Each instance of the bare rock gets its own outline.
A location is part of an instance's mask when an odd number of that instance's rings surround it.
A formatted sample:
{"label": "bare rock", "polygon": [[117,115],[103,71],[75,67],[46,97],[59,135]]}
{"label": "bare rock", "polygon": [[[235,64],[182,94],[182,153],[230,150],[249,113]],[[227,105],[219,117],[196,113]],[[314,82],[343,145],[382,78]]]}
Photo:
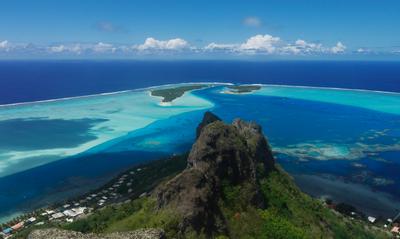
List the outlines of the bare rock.
{"label": "bare rock", "polygon": [[199,137],[201,132],[204,127],[213,122],[217,121],[221,121],[221,119],[219,117],[209,111],[205,112],[205,113],[201,122],[198,126],[196,130],[196,140]]}
{"label": "bare rock", "polygon": [[261,208],[266,206],[258,184],[257,166],[261,164],[267,172],[274,169],[274,159],[270,148],[263,134],[260,126],[254,123],[250,123],[239,120],[235,120],[233,124],[229,125],[217,120],[206,124],[204,119],[198,128],[200,133],[189,154],[187,168],[180,174],[166,183],[158,187],[153,194],[157,201],[157,209],[171,208],[183,217],[180,229],[183,234],[188,227],[198,232],[205,232],[209,237],[226,232],[224,220],[218,203],[221,198],[223,183],[231,185],[245,185],[248,198],[248,204]]}

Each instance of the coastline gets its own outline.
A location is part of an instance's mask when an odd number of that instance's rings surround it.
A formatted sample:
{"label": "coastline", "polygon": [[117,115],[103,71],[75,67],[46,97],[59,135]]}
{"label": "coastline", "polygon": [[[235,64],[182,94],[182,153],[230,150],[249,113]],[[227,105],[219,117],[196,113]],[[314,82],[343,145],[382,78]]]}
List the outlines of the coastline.
{"label": "coastline", "polygon": [[[182,100],[184,100],[184,96],[187,96],[189,94],[190,96],[190,92],[189,92],[187,93],[186,93],[181,97],[177,99],[176,98],[177,101]],[[181,83],[185,85],[187,83]],[[123,92],[121,93],[125,93],[127,92]],[[367,92],[369,92],[368,89]],[[145,92],[148,93],[148,92],[149,91]],[[261,84],[256,84],[259,85]],[[137,90],[132,90],[135,91]],[[173,101],[176,102],[175,100]],[[266,86],[268,86],[267,84]],[[291,85],[290,87],[292,87]],[[158,88],[157,86],[156,88]],[[158,96],[157,98],[159,98]],[[96,148],[95,146],[94,148]]]}
{"label": "coastline", "polygon": [[[44,124],[48,120],[55,120],[60,119],[66,121],[82,118],[82,114],[87,118],[91,118],[104,119],[104,121],[97,123],[85,132],[85,134],[92,134],[95,138],[73,147],[61,147],[46,149],[35,149],[20,151],[14,150],[10,150],[1,154],[4,158],[0,163],[3,167],[0,171],[10,175],[17,171],[6,169],[10,166],[17,169],[17,164],[22,164],[25,158],[52,156],[51,160],[32,161],[37,166],[45,164],[48,162],[57,161],[65,157],[77,155],[87,152],[92,152],[92,149],[121,137],[128,135],[133,131],[143,128],[156,121],[168,118],[172,116],[187,112],[212,108],[213,104],[209,101],[193,94],[186,94],[177,99],[172,107],[160,107],[158,100],[153,97],[149,97],[146,91],[137,90],[122,93],[103,95],[100,97],[111,97],[87,102],[85,98],[75,98],[76,101],[70,101],[67,108],[65,103],[59,104],[57,100],[52,102],[58,104],[52,105],[48,103],[35,105],[35,107],[31,109],[30,105],[25,105],[21,107],[9,108],[0,108],[0,112],[5,113],[0,116],[0,120],[11,121],[14,119],[33,119],[42,120]],[[121,106],[121,112],[112,113],[108,113],[108,108],[113,109],[116,98]],[[138,106],[131,107],[128,101],[136,101]],[[25,166],[25,170],[33,166]],[[54,111],[58,107],[59,111]]]}
{"label": "coastline", "polygon": [[94,94],[66,97],[50,99],[42,100],[35,101],[21,102],[6,104],[0,104],[0,109],[3,107],[10,107],[27,105],[36,104],[48,103],[60,101],[65,101],[86,98],[98,97],[105,96],[121,94],[132,92],[150,91],[153,89],[161,89],[171,87],[184,85],[203,84],[210,84],[214,86],[225,85],[233,85],[232,83],[214,82],[186,82],[184,83],[157,85],[141,88],[111,92],[106,92]]}
{"label": "coastline", "polygon": [[[183,85],[202,84],[211,84],[215,86],[231,85],[235,85],[235,83],[231,83],[221,82],[183,82],[185,83],[169,84],[157,85],[141,88],[111,92],[106,92],[95,94],[83,95],[67,97],[50,99],[42,100],[35,101],[21,102],[6,104],[1,104],[0,107],[10,107],[24,105],[46,103],[58,101],[63,101],[100,96],[104,96],[139,91],[149,91],[153,89],[161,89],[165,87],[170,87]],[[327,87],[312,86],[300,85],[296,85],[274,84],[244,84],[246,85],[250,85],[266,87],[277,87],[298,88],[328,90],[350,91],[371,92],[377,93],[399,95],[400,97],[400,92],[381,91],[357,88],[349,88]],[[240,83],[236,83],[237,84],[241,85]]]}

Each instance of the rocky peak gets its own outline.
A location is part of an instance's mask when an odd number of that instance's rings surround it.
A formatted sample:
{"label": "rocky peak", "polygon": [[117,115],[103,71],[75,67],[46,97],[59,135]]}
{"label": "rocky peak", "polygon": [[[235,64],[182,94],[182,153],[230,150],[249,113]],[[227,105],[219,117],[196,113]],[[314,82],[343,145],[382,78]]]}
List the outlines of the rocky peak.
{"label": "rocky peak", "polygon": [[201,122],[198,126],[196,130],[196,140],[199,137],[202,130],[205,126],[213,122],[217,121],[221,121],[221,119],[219,117],[209,111],[205,112],[205,113]]}
{"label": "rocky peak", "polygon": [[199,232],[204,230],[210,235],[216,232],[224,232],[225,228],[220,222],[224,221],[218,202],[221,198],[223,184],[238,185],[246,184],[248,195],[248,204],[263,208],[265,204],[259,189],[257,168],[260,164],[267,172],[274,169],[274,159],[271,151],[259,125],[236,119],[232,124],[226,124],[210,113],[207,113],[198,128],[198,137],[189,154],[187,168],[180,174],[171,180],[157,188],[154,193],[157,201],[157,208],[171,208],[183,217],[180,227],[183,232],[189,227]]}

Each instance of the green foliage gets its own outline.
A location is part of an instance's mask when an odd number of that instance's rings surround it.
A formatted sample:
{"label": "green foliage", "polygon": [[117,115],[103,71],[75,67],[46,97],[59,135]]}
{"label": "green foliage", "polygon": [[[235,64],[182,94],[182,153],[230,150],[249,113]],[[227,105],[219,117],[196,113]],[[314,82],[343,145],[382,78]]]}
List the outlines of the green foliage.
{"label": "green foliage", "polygon": [[[293,182],[289,175],[277,166],[277,170],[266,175],[261,167],[257,168],[260,176],[259,184],[263,195],[266,199],[266,208],[262,209],[253,207],[249,202],[254,193],[254,185],[248,181],[234,186],[227,181],[222,181],[221,198],[219,206],[225,220],[221,223],[226,224],[228,235],[217,235],[217,239],[235,238],[267,238],[274,239],[331,238],[367,238],[389,238],[386,234],[367,227],[361,222],[353,220],[335,213],[316,200],[301,192]],[[164,228],[167,238],[206,238],[203,234],[199,234],[192,230],[188,230],[183,235],[178,233],[179,225],[181,218],[172,208],[159,210],[155,210],[155,200],[150,197],[145,197],[117,206],[107,207],[82,220],[77,221],[64,228],[84,232],[105,232],[128,231],[143,228]]]}
{"label": "green foliage", "polygon": [[233,207],[237,206],[241,204],[239,201],[240,201],[241,186],[238,185],[236,186],[231,185],[227,182],[229,181],[224,180],[222,183],[222,191],[223,195],[222,195],[225,202],[228,206]]}
{"label": "green foliage", "polygon": [[189,91],[199,89],[206,87],[206,85],[187,85],[189,86],[184,86],[172,88],[164,89],[159,89],[151,91],[151,95],[156,96],[163,97],[162,103],[163,102],[170,102],[177,98],[181,97],[186,91]]}
{"label": "green foliage", "polygon": [[145,198],[142,203],[142,208],[129,216],[120,221],[116,221],[108,225],[105,231],[108,232],[129,231],[138,229],[143,228],[162,228],[165,230],[167,238],[174,238],[178,233],[178,227],[180,220],[180,218],[174,211],[166,209],[160,210],[159,211],[155,210],[155,201],[150,198]]}
{"label": "green foliage", "polygon": [[78,220],[70,224],[67,224],[64,228],[68,230],[80,231],[84,233],[91,232],[102,232],[109,227],[109,225],[115,222],[123,219],[142,209],[145,202],[146,202],[146,198],[141,198],[128,203],[126,203],[119,206],[110,206],[98,211],[87,218],[82,220]]}
{"label": "green foliage", "polygon": [[272,172],[260,182],[262,191],[264,195],[268,200],[268,208],[260,213],[265,222],[263,230],[266,230],[265,233],[271,233],[271,231],[276,231],[276,233],[286,230],[291,233],[291,237],[281,237],[277,233],[276,238],[370,238],[389,238],[386,234],[379,231],[366,228],[364,222],[351,220],[339,214],[335,213],[323,205],[320,201],[313,199],[309,196],[301,192],[294,183],[290,176],[277,165],[277,170]]}
{"label": "green foliage", "polygon": [[233,92],[238,93],[248,93],[253,91],[258,90],[262,87],[261,86],[253,85],[231,85],[227,87],[230,88]]}
{"label": "green foliage", "polygon": [[271,213],[271,210],[260,211],[261,218],[263,219],[264,223],[262,230],[262,235],[268,235],[268,238],[275,239],[286,239],[290,238],[295,239],[300,239],[307,238],[305,231],[301,228],[297,227],[287,219],[275,213]]}

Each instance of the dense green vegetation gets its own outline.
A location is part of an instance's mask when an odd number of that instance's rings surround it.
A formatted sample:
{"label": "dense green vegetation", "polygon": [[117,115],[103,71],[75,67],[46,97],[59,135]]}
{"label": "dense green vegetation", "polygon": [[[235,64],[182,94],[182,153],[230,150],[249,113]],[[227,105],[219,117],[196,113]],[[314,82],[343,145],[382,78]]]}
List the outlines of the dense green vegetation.
{"label": "dense green vegetation", "polygon": [[[278,169],[263,177],[259,182],[267,204],[265,208],[255,208],[247,204],[249,194],[245,191],[249,188],[247,184],[235,185],[223,184],[223,196],[220,202],[229,232],[227,235],[221,235],[217,238],[271,238],[275,239],[288,238],[388,238],[387,234],[371,227],[360,221],[353,220],[334,212],[323,205],[320,201],[313,199],[300,191],[295,185],[290,177],[278,165]],[[168,238],[179,238],[178,230],[179,216],[171,210],[154,210],[155,200],[151,197],[143,197],[128,203],[110,207],[97,212],[85,219],[70,224],[65,228],[85,232],[104,232],[127,231],[142,228],[158,227],[165,230]],[[189,231],[183,236],[187,238],[202,238],[206,237]],[[260,166],[260,171],[264,170]]]}
{"label": "dense green vegetation", "polygon": [[182,86],[173,88],[163,89],[152,90],[151,93],[152,96],[156,96],[163,97],[162,103],[163,102],[170,102],[182,96],[185,92],[193,90],[200,89],[206,87],[206,85],[191,85],[187,86]]}
{"label": "dense green vegetation", "polygon": [[[170,178],[182,171],[186,166],[186,162],[187,154],[173,156],[165,159],[153,161],[149,163],[139,165],[119,175],[102,187],[94,191],[88,193],[88,194],[95,193],[114,184],[118,179],[120,175],[127,174],[131,176],[135,184],[134,190],[128,195],[133,198],[137,198],[143,193],[148,192],[161,182]],[[35,229],[54,227],[61,227],[61,228],[84,232],[101,232],[107,229],[109,225],[116,221],[121,220],[133,214],[143,207],[143,202],[147,201],[147,197],[143,197],[130,202],[112,205],[99,210],[87,219],[77,221],[71,224],[55,223],[47,223],[44,225],[25,228],[14,235],[13,238],[26,238],[31,231]],[[128,189],[126,186],[121,186],[118,190],[119,193],[125,194]],[[133,176],[127,173],[131,171],[136,171]]]}
{"label": "dense green vegetation", "polygon": [[232,90],[235,93],[249,93],[253,91],[261,89],[261,86],[255,85],[232,85],[227,87]]}
{"label": "dense green vegetation", "polygon": [[230,237],[235,238],[277,238],[275,239],[295,238],[388,238],[387,234],[371,228],[361,221],[355,221],[336,213],[324,206],[322,202],[316,200],[301,192],[295,185],[289,176],[283,170],[279,168],[260,180],[262,192],[267,201],[267,205],[265,209],[260,209],[249,207],[242,202],[247,202],[245,190],[246,186],[228,186],[224,188],[224,215],[228,222]]}

